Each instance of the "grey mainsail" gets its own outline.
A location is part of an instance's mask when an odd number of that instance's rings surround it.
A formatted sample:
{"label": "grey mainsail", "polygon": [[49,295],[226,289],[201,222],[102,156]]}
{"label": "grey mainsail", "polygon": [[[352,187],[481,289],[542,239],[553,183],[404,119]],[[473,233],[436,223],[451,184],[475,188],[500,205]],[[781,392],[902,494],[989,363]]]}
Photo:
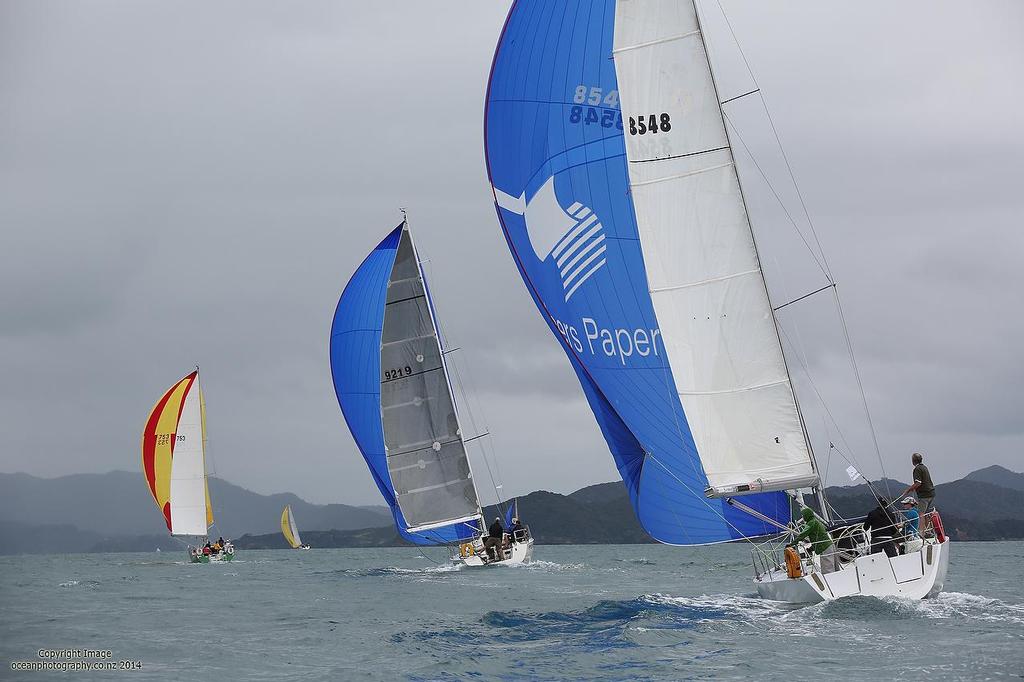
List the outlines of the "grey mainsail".
{"label": "grey mainsail", "polygon": [[389,278],[381,344],[381,412],[388,467],[398,504],[412,532],[479,518],[481,511],[468,460],[428,292],[409,231],[406,225],[402,231],[394,265]]}

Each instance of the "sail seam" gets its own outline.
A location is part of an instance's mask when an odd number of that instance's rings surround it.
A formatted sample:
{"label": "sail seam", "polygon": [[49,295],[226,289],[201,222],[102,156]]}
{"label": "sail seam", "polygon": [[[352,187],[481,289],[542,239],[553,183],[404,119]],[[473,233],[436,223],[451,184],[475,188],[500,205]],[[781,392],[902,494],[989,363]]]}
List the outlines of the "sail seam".
{"label": "sail seam", "polygon": [[700,286],[705,284],[723,281],[760,272],[759,268],[754,269],[709,279],[677,285],[649,289],[649,293],[653,294],[658,293],[671,291]]}
{"label": "sail seam", "polygon": [[410,341],[434,338],[435,336],[433,333],[429,334],[411,337],[406,338],[388,342],[381,343],[382,348],[385,347],[403,343],[406,343]]}
{"label": "sail seam", "polygon": [[678,390],[677,393],[682,396],[718,395],[745,392],[789,383],[789,378],[779,380],[745,387],[712,391],[688,391]]}
{"label": "sail seam", "polygon": [[713,152],[729,150],[731,149],[729,145],[692,152],[649,159],[645,159],[629,160],[629,163],[646,163],[671,160],[696,156]]}
{"label": "sail seam", "polygon": [[677,179],[681,179],[724,168],[727,168],[734,165],[733,161],[727,163],[721,164],[680,174],[677,174],[653,179],[630,183],[631,188],[663,182]]}
{"label": "sail seam", "polygon": [[439,522],[406,528],[409,533],[415,533],[464,522],[478,519],[480,518],[480,514],[473,514],[473,515],[452,519],[444,520]]}
{"label": "sail seam", "polygon": [[393,300],[395,301],[387,301],[384,305],[388,306],[409,301],[425,298],[425,295],[422,294],[414,296]]}
{"label": "sail seam", "polygon": [[613,50],[613,55],[632,50],[644,48],[656,45],[683,39],[700,34],[699,29],[685,33],[666,37],[655,40],[628,46],[618,48]]}
{"label": "sail seam", "polygon": [[[785,464],[772,467],[761,468],[754,470],[739,470],[717,471],[713,472],[715,476],[730,475],[736,475],[740,474],[750,477],[749,481],[744,480],[744,483],[758,480],[757,475],[766,472],[776,471],[784,469],[792,469],[802,465]],[[710,486],[713,487],[727,487],[726,485]],[[767,482],[771,482],[770,478]]]}
{"label": "sail seam", "polygon": [[[429,486],[413,489],[398,494],[401,495],[406,495],[417,494],[447,487],[456,484],[463,484],[471,479],[460,478]],[[397,471],[398,469],[393,470]]]}

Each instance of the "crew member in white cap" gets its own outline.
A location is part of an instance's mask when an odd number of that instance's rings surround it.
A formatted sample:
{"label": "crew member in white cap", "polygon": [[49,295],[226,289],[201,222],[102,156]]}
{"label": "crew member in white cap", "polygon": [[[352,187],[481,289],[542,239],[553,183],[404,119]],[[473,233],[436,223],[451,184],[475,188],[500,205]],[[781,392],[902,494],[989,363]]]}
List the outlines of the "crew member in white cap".
{"label": "crew member in white cap", "polygon": [[908,539],[919,536],[919,526],[920,518],[919,513],[916,507],[918,503],[916,499],[911,496],[907,496],[901,502],[902,507],[901,512],[906,521],[904,525],[904,534]]}

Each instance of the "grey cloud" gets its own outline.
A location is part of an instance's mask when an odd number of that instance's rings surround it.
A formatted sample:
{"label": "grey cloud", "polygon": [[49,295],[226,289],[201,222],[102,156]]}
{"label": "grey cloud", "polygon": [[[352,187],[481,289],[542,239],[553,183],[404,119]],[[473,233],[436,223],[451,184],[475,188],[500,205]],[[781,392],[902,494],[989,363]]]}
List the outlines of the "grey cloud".
{"label": "grey cloud", "polygon": [[[408,207],[449,341],[463,348],[459,359],[509,494],[543,487],[562,491],[615,477],[614,467],[571,369],[520,280],[496,222],[483,162],[481,118],[487,71],[508,3],[188,3],[16,0],[0,6],[0,430],[5,436],[0,468],[47,475],[137,467],[141,424],[160,391],[201,362],[210,417],[211,456],[218,474],[263,492],[289,489],[316,501],[379,502],[337,408],[327,366],[327,334],[337,297],[354,268]],[[1023,198],[1015,185],[1024,173],[1024,143],[1016,120],[1023,94],[1012,87],[1024,58],[1016,31],[1023,9],[1015,2],[982,2],[966,15],[958,3],[764,5],[723,2],[763,89],[841,290],[887,467],[898,475],[912,449],[926,451],[940,481],[992,462],[1020,469],[1022,385],[1017,351],[1024,343],[1020,308]],[[782,320],[868,472],[877,465],[829,300],[820,296],[786,309]],[[824,283],[754,168],[741,165],[774,299],[787,301]],[[730,116],[795,215],[799,208],[756,101],[730,104]],[[743,92],[746,77],[714,3],[703,3],[726,92]],[[808,396],[808,421],[820,450],[832,436]]]}

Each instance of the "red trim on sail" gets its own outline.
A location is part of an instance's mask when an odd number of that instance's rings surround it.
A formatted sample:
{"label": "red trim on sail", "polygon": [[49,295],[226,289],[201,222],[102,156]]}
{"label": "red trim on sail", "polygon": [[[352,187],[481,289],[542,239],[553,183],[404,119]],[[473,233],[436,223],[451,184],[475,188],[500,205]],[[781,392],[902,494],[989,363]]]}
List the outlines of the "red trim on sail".
{"label": "red trim on sail", "polygon": [[163,513],[168,530],[172,532],[171,516],[170,503],[169,501],[165,503],[163,509]]}
{"label": "red trim on sail", "polygon": [[[194,371],[183,379],[182,381],[188,381],[188,384],[185,388],[182,394],[182,399],[179,405],[178,414],[175,420],[176,427],[180,420],[188,394],[194,382],[198,372]],[[170,445],[170,449],[172,465],[173,466],[174,447],[177,440],[176,431],[171,435]]]}
{"label": "red trim on sail", "polygon": [[153,409],[145,428],[143,442],[143,457],[144,471],[148,485],[152,495],[156,500],[156,474],[154,464],[156,444],[155,429],[165,406],[178,384],[176,382],[163,396]]}

